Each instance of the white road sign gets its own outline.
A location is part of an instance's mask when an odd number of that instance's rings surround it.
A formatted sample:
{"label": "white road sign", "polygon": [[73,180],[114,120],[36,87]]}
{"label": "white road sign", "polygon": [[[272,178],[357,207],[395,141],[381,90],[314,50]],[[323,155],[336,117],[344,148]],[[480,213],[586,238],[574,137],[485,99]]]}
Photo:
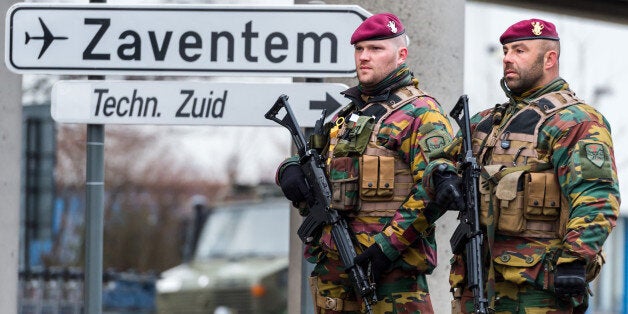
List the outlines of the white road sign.
{"label": "white road sign", "polygon": [[205,5],[140,5],[20,3],[9,8],[6,16],[5,61],[8,68],[17,73],[36,73],[98,75],[229,75],[322,77],[333,76],[355,76],[353,49],[349,42],[352,32],[371,13],[356,5],[301,5],[279,6]]}
{"label": "white road sign", "polygon": [[112,124],[195,125],[233,125],[256,126],[280,126],[263,116],[272,106],[281,94],[288,94],[291,107],[301,127],[313,127],[316,121],[321,115],[322,109],[326,108],[329,117],[348,101],[339,93],[348,88],[345,84],[325,83],[222,83],[203,81],[95,81],[59,81],[53,85],[51,111],[54,121],[65,123]]}

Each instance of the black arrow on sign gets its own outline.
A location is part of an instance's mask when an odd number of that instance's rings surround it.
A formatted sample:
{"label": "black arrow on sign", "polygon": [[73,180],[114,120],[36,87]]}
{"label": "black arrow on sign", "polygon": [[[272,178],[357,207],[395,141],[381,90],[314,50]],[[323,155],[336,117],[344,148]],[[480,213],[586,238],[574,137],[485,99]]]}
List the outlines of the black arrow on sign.
{"label": "black arrow on sign", "polygon": [[316,101],[314,100],[310,101],[310,109],[313,110],[318,110],[327,109],[327,113],[331,113],[335,112],[339,107],[340,109],[341,104],[337,101],[328,93],[326,93],[326,99],[323,101]]}

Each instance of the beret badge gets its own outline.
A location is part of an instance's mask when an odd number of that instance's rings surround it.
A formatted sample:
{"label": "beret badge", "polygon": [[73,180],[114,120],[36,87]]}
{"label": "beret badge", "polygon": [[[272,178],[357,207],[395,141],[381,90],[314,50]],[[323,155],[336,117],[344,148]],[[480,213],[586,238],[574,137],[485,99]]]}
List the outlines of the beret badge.
{"label": "beret badge", "polygon": [[542,34],[542,29],[543,31],[544,26],[541,22],[537,21],[533,21],[532,23],[531,21],[532,28],[532,32],[533,34],[538,36]]}
{"label": "beret badge", "polygon": [[398,31],[398,30],[394,21],[389,21],[387,25],[391,32],[396,34]]}

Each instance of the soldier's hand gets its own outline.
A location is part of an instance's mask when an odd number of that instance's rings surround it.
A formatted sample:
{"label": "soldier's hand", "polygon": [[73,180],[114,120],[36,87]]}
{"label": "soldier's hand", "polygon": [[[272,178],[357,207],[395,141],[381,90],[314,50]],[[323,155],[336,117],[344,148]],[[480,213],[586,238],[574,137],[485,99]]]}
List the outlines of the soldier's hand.
{"label": "soldier's hand", "polygon": [[298,164],[291,164],[286,167],[282,172],[281,176],[279,179],[279,183],[282,191],[286,197],[286,198],[296,204],[304,201],[310,197],[310,193],[308,184],[307,184],[305,176],[301,168]]}
{"label": "soldier's hand", "polygon": [[465,208],[465,205],[461,188],[461,179],[457,174],[451,171],[443,171],[439,169],[435,169],[433,176],[433,180],[435,188],[435,203],[445,210],[461,210]]}
{"label": "soldier's hand", "polygon": [[584,295],[586,291],[586,280],[585,282],[586,274],[585,263],[581,261],[577,261],[573,262],[560,264],[556,266],[556,271],[554,279],[555,292],[558,297],[565,298],[574,297]]}
{"label": "soldier's hand", "polygon": [[384,253],[381,249],[378,244],[373,244],[367,248],[364,252],[356,256],[354,260],[354,263],[361,267],[367,273],[370,264],[370,269],[374,282],[378,282],[382,274],[390,267],[392,263]]}

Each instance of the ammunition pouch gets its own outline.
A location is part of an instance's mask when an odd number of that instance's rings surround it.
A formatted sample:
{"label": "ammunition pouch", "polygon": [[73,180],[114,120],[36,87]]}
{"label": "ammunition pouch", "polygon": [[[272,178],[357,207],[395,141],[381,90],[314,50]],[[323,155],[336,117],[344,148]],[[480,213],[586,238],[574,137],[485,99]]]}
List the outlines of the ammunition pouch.
{"label": "ammunition pouch", "polygon": [[356,122],[349,121],[344,124],[345,129],[342,134],[343,134],[339,139],[333,151],[333,157],[340,157],[361,155],[366,148],[374,126],[374,118],[367,116],[359,116]]}
{"label": "ammunition pouch", "polygon": [[359,157],[342,157],[332,158],[329,165],[330,181],[332,193],[331,207],[347,214],[365,216],[392,217],[408,196],[414,183],[408,166],[398,158],[385,153],[385,149],[367,148],[366,153],[378,153],[382,155],[374,155],[366,154]]}
{"label": "ammunition pouch", "polygon": [[331,159],[329,167],[329,175],[332,194],[331,207],[340,211],[353,211],[357,209],[359,199],[358,194],[359,166],[359,157],[339,157]]}
{"label": "ammunition pouch", "polygon": [[495,189],[495,193],[494,206],[496,214],[496,222],[497,220],[496,230],[505,234],[519,234],[525,230],[526,224],[524,217],[522,208],[524,193],[520,188],[519,182],[523,172],[519,171],[508,174],[500,180]]}
{"label": "ammunition pouch", "polygon": [[391,201],[394,195],[393,190],[395,186],[394,177],[395,170],[394,163],[394,157],[365,155],[361,157],[360,178],[360,199],[367,201]]}
{"label": "ammunition pouch", "polygon": [[372,141],[365,151],[365,154],[361,157],[360,182],[359,186],[360,190],[359,196],[360,200],[360,216],[383,217],[392,217],[398,209],[408,197],[414,184],[414,180],[408,165],[399,158],[394,152],[382,147],[374,145]]}
{"label": "ammunition pouch", "polygon": [[[501,234],[526,237],[549,238],[560,238],[564,235],[569,213],[567,202],[563,199],[557,177],[553,172],[530,172],[523,170],[507,172],[499,180],[493,189],[494,193],[487,186],[490,179],[484,179],[480,193],[481,193],[482,223],[486,224],[489,206],[493,206],[494,218],[496,222],[496,232]],[[494,171],[497,167],[492,169],[488,166],[487,173]]]}

